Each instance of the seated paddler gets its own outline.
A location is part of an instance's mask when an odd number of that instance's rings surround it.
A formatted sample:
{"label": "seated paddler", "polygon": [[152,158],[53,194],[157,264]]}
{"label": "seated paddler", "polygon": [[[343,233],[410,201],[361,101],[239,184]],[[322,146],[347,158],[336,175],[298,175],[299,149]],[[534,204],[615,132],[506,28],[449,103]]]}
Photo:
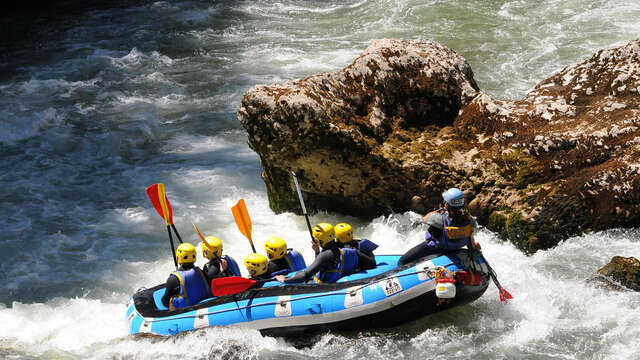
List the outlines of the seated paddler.
{"label": "seated paddler", "polygon": [[214,279],[223,277],[234,276],[240,276],[241,274],[238,266],[235,260],[231,257],[227,255],[223,255],[223,245],[221,240],[214,236],[206,236],[201,244],[203,257],[209,260],[204,266],[203,270],[207,278],[209,283]]}
{"label": "seated paddler", "polygon": [[368,239],[354,239],[353,230],[352,226],[347,223],[338,223],[334,228],[337,241],[342,244],[343,247],[357,249],[369,256],[374,257],[373,251],[379,246]]}
{"label": "seated paddler", "polygon": [[374,258],[363,253],[357,249],[349,248],[342,248],[341,244],[336,241],[334,229],[332,225],[327,223],[320,223],[315,226],[312,232],[314,241],[321,249],[314,262],[305,269],[288,278],[283,275],[276,275],[276,280],[285,283],[298,283],[308,281],[312,279],[316,282],[325,282],[334,283],[342,277],[349,275],[361,270],[375,268],[376,264]]}
{"label": "seated paddler", "polygon": [[269,272],[268,260],[264,255],[256,253],[252,253],[245,258],[244,263],[247,270],[252,280],[263,280],[272,278],[270,270]]}
{"label": "seated paddler", "polygon": [[196,249],[191,243],[181,243],[176,250],[176,257],[179,268],[170,275],[166,282],[165,292],[162,298],[162,304],[172,310],[193,305],[204,299],[211,297],[211,291],[205,275],[201,269],[194,265],[196,260]]}
{"label": "seated paddler", "polygon": [[287,247],[286,243],[282,238],[276,237],[269,237],[264,245],[269,261],[268,266],[272,276],[279,275],[285,275],[289,273],[301,270],[306,268],[306,264],[301,254],[297,251]]}
{"label": "seated paddler", "polygon": [[443,204],[440,208],[429,213],[423,217],[422,222],[427,224],[427,230],[425,236],[425,240],[405,253],[399,260],[398,265],[405,264],[431,254],[442,253],[457,250],[467,245],[479,250],[481,248],[479,243],[474,240],[473,234],[477,229],[477,223],[475,219],[465,207],[464,194],[459,188],[451,188],[442,194],[443,200]]}

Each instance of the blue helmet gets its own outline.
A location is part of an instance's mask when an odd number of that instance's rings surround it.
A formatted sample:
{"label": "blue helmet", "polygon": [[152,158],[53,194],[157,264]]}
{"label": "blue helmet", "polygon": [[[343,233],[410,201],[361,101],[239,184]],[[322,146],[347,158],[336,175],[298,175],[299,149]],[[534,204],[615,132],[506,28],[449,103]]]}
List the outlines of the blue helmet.
{"label": "blue helmet", "polygon": [[450,206],[458,208],[464,206],[464,196],[463,192],[459,189],[454,187],[447,190],[446,192],[442,193],[443,198],[445,202],[449,204]]}

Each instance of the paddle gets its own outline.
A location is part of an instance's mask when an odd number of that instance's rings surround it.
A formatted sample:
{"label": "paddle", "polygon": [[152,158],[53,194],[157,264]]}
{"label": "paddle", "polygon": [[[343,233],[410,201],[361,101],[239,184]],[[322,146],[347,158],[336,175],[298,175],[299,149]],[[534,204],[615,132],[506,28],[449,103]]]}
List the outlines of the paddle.
{"label": "paddle", "polygon": [[242,292],[255,285],[257,281],[238,276],[234,276],[232,277],[225,277],[221,278],[213,279],[211,283],[211,288],[213,296],[219,296],[230,295]]}
{"label": "paddle", "polygon": [[482,253],[478,251],[477,253],[483,258],[486,265],[489,271],[490,276],[499,291],[500,301],[503,302],[509,299],[513,299],[512,295],[505,289],[502,287],[497,278],[497,276],[495,272],[489,264],[488,262]]}
{"label": "paddle", "polygon": [[252,226],[251,222],[244,200],[240,199],[235,206],[231,209],[236,223],[240,231],[249,241],[252,249],[254,253],[257,253],[252,240],[251,236]]}
{"label": "paddle", "polygon": [[[178,268],[172,236],[171,230],[171,226],[173,222],[172,217],[172,209],[165,192],[165,188],[163,183],[159,183],[149,186],[146,191],[154,207],[160,216],[164,219],[166,224],[175,267]],[[178,237],[181,243],[182,242],[179,236]]]}
{"label": "paddle", "polygon": [[295,172],[291,171],[294,181],[299,199],[303,213],[305,217],[308,228],[311,238],[312,242],[315,242],[315,239],[313,238],[313,234],[308,215],[306,209],[301,191]]}
{"label": "paddle", "polygon": [[202,242],[203,241],[204,243],[205,239],[204,237],[201,233],[195,223],[192,222],[192,224],[196,232],[200,238]]}

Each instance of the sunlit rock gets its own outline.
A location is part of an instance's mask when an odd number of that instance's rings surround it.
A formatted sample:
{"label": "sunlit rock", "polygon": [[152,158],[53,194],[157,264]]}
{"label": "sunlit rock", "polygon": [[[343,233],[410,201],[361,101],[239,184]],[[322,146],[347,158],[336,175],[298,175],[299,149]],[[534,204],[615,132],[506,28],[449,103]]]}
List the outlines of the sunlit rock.
{"label": "sunlit rock", "polygon": [[618,289],[626,288],[637,291],[640,291],[640,261],[633,257],[628,257],[614,256],[608,264],[598,270],[598,274],[590,279],[590,281],[598,283],[609,288]]}
{"label": "sunlit rock", "polygon": [[495,100],[478,89],[469,64],[455,52],[437,43],[395,40],[377,40],[372,43],[361,56],[343,70],[320,74],[278,85],[255,86],[245,93],[238,116],[248,133],[249,144],[260,156],[271,206],[276,211],[300,211],[289,170],[298,174],[308,207],[364,217],[409,210],[423,211],[439,205],[441,192],[452,185],[465,190],[472,211],[482,224],[508,238],[526,252],[552,247],[565,238],[585,231],[640,225],[640,39],[615,49],[602,50],[583,63],[570,66],[539,84],[521,100]]}

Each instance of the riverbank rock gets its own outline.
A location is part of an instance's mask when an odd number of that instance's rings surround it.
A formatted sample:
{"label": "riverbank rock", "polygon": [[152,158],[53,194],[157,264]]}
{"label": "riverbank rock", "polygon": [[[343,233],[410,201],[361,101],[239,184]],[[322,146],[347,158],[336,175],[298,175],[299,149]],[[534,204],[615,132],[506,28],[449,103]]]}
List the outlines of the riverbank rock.
{"label": "riverbank rock", "polygon": [[628,257],[614,256],[610,262],[602,268],[598,270],[598,274],[590,279],[592,281],[597,282],[609,288],[617,289],[621,289],[621,286],[636,291],[640,291],[640,261],[633,257]]}
{"label": "riverbank rock", "polygon": [[275,212],[300,210],[289,170],[297,173],[308,207],[364,217],[411,210],[423,212],[438,205],[443,190],[456,185],[464,190],[472,212],[482,224],[508,238],[526,252],[553,247],[558,241],[585,231],[640,225],[640,39],[615,49],[602,50],[581,64],[570,66],[539,84],[522,99],[514,101],[494,100],[478,88],[468,62],[452,50],[433,42],[382,39],[374,41],[361,56],[343,70],[320,74],[278,85],[253,86],[245,94],[237,115],[248,134],[248,143],[260,156],[271,206]]}

